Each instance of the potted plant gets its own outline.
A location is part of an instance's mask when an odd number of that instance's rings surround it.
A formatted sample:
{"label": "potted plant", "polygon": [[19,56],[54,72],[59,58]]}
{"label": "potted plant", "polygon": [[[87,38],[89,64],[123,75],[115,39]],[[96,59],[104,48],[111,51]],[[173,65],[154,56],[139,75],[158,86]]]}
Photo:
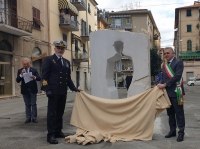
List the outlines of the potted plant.
{"label": "potted plant", "polygon": [[78,52],[75,52],[75,58],[78,59]]}
{"label": "potted plant", "polygon": [[82,53],[79,53],[79,59],[82,59]]}

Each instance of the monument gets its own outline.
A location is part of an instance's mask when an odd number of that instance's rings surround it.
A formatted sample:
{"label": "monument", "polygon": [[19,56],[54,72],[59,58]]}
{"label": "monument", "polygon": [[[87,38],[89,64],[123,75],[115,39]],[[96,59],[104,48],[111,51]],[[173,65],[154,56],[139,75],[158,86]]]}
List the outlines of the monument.
{"label": "monument", "polygon": [[99,30],[90,34],[90,41],[91,61],[92,59],[91,68],[91,94],[95,96],[104,98],[113,99],[118,99],[118,91],[114,84],[113,75],[115,71],[114,68],[115,62],[119,60],[124,56],[126,56],[133,61],[134,71],[131,85],[130,85],[127,96],[129,97],[143,92],[151,87],[150,62],[150,54],[149,39],[146,35],[139,33],[134,33],[126,31],[108,30]]}

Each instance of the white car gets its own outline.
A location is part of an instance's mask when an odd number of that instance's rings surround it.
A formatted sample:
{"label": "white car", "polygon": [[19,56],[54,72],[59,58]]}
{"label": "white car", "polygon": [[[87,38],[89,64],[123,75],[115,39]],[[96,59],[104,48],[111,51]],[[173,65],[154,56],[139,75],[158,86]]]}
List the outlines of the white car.
{"label": "white car", "polygon": [[187,85],[192,86],[196,85],[200,85],[200,78],[191,78],[193,79],[189,79],[189,82],[188,80]]}

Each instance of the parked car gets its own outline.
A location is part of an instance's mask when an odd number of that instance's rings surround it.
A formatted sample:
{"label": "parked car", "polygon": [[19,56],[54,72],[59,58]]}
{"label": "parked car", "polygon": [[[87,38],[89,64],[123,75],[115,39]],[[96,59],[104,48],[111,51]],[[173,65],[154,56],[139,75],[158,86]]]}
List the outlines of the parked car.
{"label": "parked car", "polygon": [[196,85],[200,85],[200,78],[193,77],[188,79],[190,80],[187,82],[187,85],[192,86]]}

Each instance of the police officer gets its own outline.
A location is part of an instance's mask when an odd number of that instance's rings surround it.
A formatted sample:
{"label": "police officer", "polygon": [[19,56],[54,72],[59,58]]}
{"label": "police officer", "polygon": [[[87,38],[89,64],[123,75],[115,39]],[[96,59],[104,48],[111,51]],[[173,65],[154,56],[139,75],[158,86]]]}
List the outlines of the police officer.
{"label": "police officer", "polygon": [[62,132],[63,122],[63,117],[65,106],[67,94],[67,88],[69,87],[71,90],[76,92],[79,91],[74,85],[71,79],[71,77],[70,62],[66,59],[61,56],[64,54],[67,45],[66,41],[58,40],[53,43],[55,47],[54,49],[56,53],[52,55],[45,58],[42,65],[42,90],[45,91],[48,98],[48,102],[47,121],[47,128],[48,132],[47,137],[47,141],[51,144],[58,144],[58,142],[55,138],[64,138],[67,136]]}

